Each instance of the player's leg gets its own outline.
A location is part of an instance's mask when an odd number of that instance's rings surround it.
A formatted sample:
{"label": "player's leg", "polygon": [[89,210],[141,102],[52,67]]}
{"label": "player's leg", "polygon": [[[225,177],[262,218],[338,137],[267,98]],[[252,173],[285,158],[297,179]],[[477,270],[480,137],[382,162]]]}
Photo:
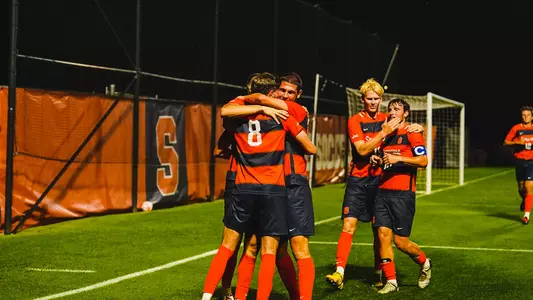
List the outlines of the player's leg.
{"label": "player's leg", "polygon": [[256,234],[246,233],[244,240],[244,249],[239,265],[237,279],[238,277],[235,293],[235,299],[246,299],[253,277],[258,249],[258,239]]}
{"label": "player's leg", "polygon": [[341,217],[343,221],[343,226],[338,241],[336,255],[336,268],[335,272],[326,276],[326,280],[331,283],[339,289],[344,288],[344,273],[352,245],[353,237],[357,227],[358,217],[365,208],[366,193],[363,186],[355,181],[357,180],[352,177],[350,177],[347,184],[344,197]]}
{"label": "player's leg", "polygon": [[428,286],[431,278],[431,261],[420,248],[417,244],[409,240],[410,235],[415,213],[415,193],[408,191],[396,191],[391,197],[391,212],[393,219],[393,223],[394,243],[399,250],[409,255],[412,260],[420,266],[419,280],[418,284],[420,288],[424,288]]}
{"label": "player's leg", "polygon": [[525,199],[527,194],[526,191],[525,185],[525,181],[517,181],[518,187],[518,191],[520,195],[521,199],[520,210],[521,211],[523,212],[525,208]]}
{"label": "player's leg", "polygon": [[266,195],[264,196],[256,196],[256,200],[259,206],[259,233],[261,236],[261,261],[259,273],[257,295],[258,300],[263,299],[268,300],[272,289],[272,283],[276,266],[276,254],[280,238],[278,237],[288,235],[286,195]]}
{"label": "player's leg", "polygon": [[[380,245],[378,232],[377,227],[372,226],[373,235],[374,269],[374,276],[372,285],[377,288],[383,287],[382,273],[381,266]],[[368,214],[374,222],[375,200],[376,194],[378,189],[378,185],[366,185],[367,195],[367,208]]]}
{"label": "player's leg", "polygon": [[276,264],[278,271],[279,275],[288,291],[290,299],[300,299],[300,295],[298,285],[296,270],[292,259],[288,252],[288,237],[286,236],[280,238],[280,244],[279,244],[276,256]]}
{"label": "player's leg", "polygon": [[258,277],[257,300],[268,300],[272,289],[272,283],[275,271],[276,265],[275,261],[276,259],[276,253],[279,242],[279,237],[271,236],[263,236],[261,239],[261,260]]}
{"label": "player's leg", "polygon": [[[222,277],[222,287],[224,295],[224,300],[234,300],[233,295],[231,287],[232,280],[234,275],[238,257],[238,254],[241,242],[239,242],[232,256],[228,261],[224,273]],[[234,180],[230,180],[229,181],[227,177],[224,195],[224,216],[229,213],[229,209],[231,201],[231,196],[235,186]]]}
{"label": "player's leg", "polygon": [[378,190],[375,200],[375,213],[373,225],[377,230],[380,246],[381,268],[387,280],[385,285],[378,293],[384,294],[398,291],[398,284],[396,278],[396,271],[394,261],[394,253],[392,247],[393,231],[392,233],[393,223],[393,217],[390,213],[390,200],[387,194],[382,192],[382,190]]}
{"label": "player's leg", "polygon": [[383,288],[378,291],[378,293],[383,294],[394,292],[396,292],[399,290],[397,281],[396,276],[396,272],[394,258],[394,253],[392,247],[392,238],[393,236],[392,229],[387,227],[378,227],[378,233],[380,241],[380,255],[382,258],[381,268],[387,280],[387,281]]}
{"label": "player's leg", "polygon": [[306,180],[299,184],[291,185],[287,187],[288,219],[290,242],[292,252],[297,262],[298,270],[298,279],[299,299],[311,299],[313,293],[315,273],[315,269],[314,262],[309,249],[309,236],[314,235],[314,213],[311,190]]}
{"label": "player's leg", "polygon": [[240,241],[240,233],[234,230],[224,226],[224,235],[223,240],[215,256],[212,261],[204,284],[202,300],[207,300],[211,298],[218,284],[222,277],[228,261],[231,257],[236,249],[237,245]]}
{"label": "player's leg", "polygon": [[523,221],[526,226],[529,222],[530,217],[530,213],[533,205],[533,180],[529,179],[524,182],[525,192],[526,190],[526,196],[524,200],[524,214]]}
{"label": "player's leg", "polygon": [[245,195],[238,195],[232,194],[230,202],[224,217],[224,233],[222,242],[215,256],[212,261],[204,284],[203,295],[202,299],[210,299],[223,275],[228,261],[230,259],[241,239],[241,233],[247,231],[251,217],[251,214],[254,210],[254,204],[253,197]]}

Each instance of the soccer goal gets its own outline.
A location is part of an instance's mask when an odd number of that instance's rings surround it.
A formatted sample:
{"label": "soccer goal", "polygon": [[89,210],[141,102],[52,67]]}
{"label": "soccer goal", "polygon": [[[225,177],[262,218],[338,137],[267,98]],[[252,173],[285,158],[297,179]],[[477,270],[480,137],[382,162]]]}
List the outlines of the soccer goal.
{"label": "soccer goal", "polygon": [[[424,96],[419,96],[392,94],[384,93],[380,110],[386,113],[389,100],[400,96],[409,103],[411,112],[407,119],[408,123],[417,123],[425,127],[424,134],[429,161],[426,169],[420,169],[417,178],[418,191],[428,194],[436,190],[455,185],[464,183],[465,149],[465,104],[432,93],[428,93]],[[359,91],[351,88],[346,88],[349,114],[353,115],[363,109],[363,105]]]}

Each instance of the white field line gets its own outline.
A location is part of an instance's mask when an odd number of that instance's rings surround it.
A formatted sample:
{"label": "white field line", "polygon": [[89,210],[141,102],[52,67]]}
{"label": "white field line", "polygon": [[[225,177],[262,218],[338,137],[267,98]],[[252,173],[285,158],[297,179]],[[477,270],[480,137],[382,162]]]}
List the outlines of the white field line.
{"label": "white field line", "polygon": [[[514,252],[533,253],[533,249],[520,249],[498,248],[494,248],[472,247],[465,247],[443,246],[423,245],[419,245],[420,248],[446,249],[451,250],[479,251],[507,252]],[[337,245],[337,242],[317,241],[309,241],[310,244],[327,245]],[[373,243],[352,243],[352,245],[361,246],[373,246]]]}
{"label": "white field line", "polygon": [[96,271],[92,270],[82,270],[64,269],[55,269],[37,268],[27,268],[25,269],[30,271],[49,272],[56,272],[75,273],[93,273]]}
{"label": "white field line", "polygon": [[[115,284],[120,282],[126,280],[174,267],[188,262],[193,261],[216,254],[218,249],[208,251],[201,254],[178,260],[159,266],[141,271],[128,274],[84,287],[42,297],[34,300],[43,300],[54,299],[69,296]],[[439,189],[432,192],[432,194],[443,191],[453,189],[484,180],[503,175],[512,171],[512,170],[502,172],[466,182],[462,185],[458,185]],[[315,225],[321,225],[336,220],[340,220],[339,216],[315,222]],[[421,195],[417,197],[420,198],[428,195]]]}

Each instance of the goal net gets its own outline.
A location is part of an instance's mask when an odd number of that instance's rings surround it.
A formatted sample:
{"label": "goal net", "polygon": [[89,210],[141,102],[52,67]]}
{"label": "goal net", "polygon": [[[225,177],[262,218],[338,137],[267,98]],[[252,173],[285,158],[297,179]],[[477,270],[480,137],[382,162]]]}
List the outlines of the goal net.
{"label": "goal net", "polygon": [[[396,97],[401,97],[410,104],[410,113],[407,119],[407,123],[417,123],[425,127],[424,135],[428,156],[428,166],[424,169],[419,169],[417,179],[417,192],[427,193],[447,187],[464,183],[465,139],[465,104],[431,93],[424,96],[401,95],[384,93],[380,111],[387,112],[388,101]],[[348,103],[348,109],[350,116],[364,109],[360,93],[357,89],[346,88]]]}

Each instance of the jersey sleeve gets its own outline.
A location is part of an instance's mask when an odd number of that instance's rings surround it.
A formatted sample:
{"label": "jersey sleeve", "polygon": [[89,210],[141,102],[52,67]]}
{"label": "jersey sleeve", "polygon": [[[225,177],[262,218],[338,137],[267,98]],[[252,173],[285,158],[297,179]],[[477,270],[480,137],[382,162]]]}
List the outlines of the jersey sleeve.
{"label": "jersey sleeve", "polygon": [[351,143],[354,143],[358,141],[364,141],[364,137],[359,120],[356,116],[352,116],[348,121],[348,132]]}
{"label": "jersey sleeve", "polygon": [[420,133],[408,133],[408,138],[414,155],[416,156],[420,156],[427,155],[427,151],[426,151],[424,138],[422,134]]}
{"label": "jersey sleeve", "polygon": [[288,107],[288,113],[295,118],[297,122],[302,122],[307,116],[307,111],[299,104],[295,102],[291,101],[286,101],[286,103]]}
{"label": "jersey sleeve", "polygon": [[289,115],[289,116],[286,120],[282,120],[282,123],[285,130],[291,135],[295,137],[304,129],[296,120],[295,118]]}
{"label": "jersey sleeve", "polygon": [[507,135],[505,139],[505,140],[510,142],[513,141],[516,136],[517,128],[516,126],[513,126]]}

